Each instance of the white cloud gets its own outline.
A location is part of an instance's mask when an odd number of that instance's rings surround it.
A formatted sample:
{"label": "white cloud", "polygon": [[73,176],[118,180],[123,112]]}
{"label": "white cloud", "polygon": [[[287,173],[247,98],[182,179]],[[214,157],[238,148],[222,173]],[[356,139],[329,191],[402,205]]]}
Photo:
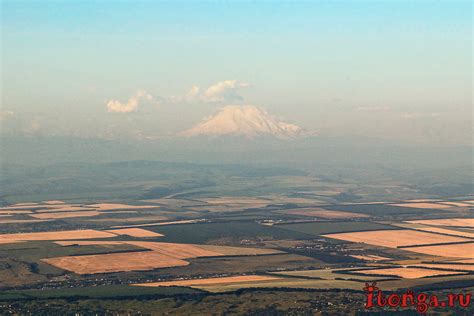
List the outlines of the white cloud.
{"label": "white cloud", "polygon": [[122,103],[117,100],[109,100],[106,105],[108,112],[123,113],[128,113],[137,111],[139,104],[141,100],[153,100],[153,96],[142,90],[138,90],[132,97],[130,97],[127,103]]}
{"label": "white cloud", "polygon": [[243,97],[239,95],[238,90],[249,87],[250,85],[244,82],[240,82],[236,80],[226,80],[224,81],[218,82],[212,85],[204,92],[203,96],[205,101],[210,102],[223,102],[242,101]]}
{"label": "white cloud", "polygon": [[202,88],[196,85],[191,88],[185,95],[181,96],[170,96],[169,101],[174,103],[185,102],[195,102],[218,103],[225,103],[230,102],[243,101],[243,97],[238,93],[240,89],[250,87],[250,84],[243,82],[235,80],[223,80],[225,81],[218,82],[210,86],[206,89],[202,89]]}
{"label": "white cloud", "polygon": [[185,97],[188,99],[190,99],[198,97],[200,93],[200,89],[199,86],[193,86],[188,93],[187,93]]}
{"label": "white cloud", "polygon": [[106,105],[108,112],[121,113],[129,113],[138,111],[139,106],[142,101],[153,101],[158,103],[162,102],[177,103],[189,103],[193,102],[216,103],[220,103],[224,104],[230,102],[243,101],[243,97],[239,94],[239,90],[244,88],[251,87],[248,83],[235,80],[225,80],[213,84],[206,88],[202,88],[196,85],[192,86],[188,92],[182,95],[176,96],[171,96],[164,98],[156,97],[142,90],[138,91],[124,103],[118,100],[111,99],[106,102]]}
{"label": "white cloud", "polygon": [[173,96],[169,97],[169,101],[172,103],[188,102],[199,101],[201,98],[201,90],[199,86],[194,86],[183,96]]}
{"label": "white cloud", "polygon": [[357,108],[358,111],[388,111],[392,109],[388,106],[362,106]]}

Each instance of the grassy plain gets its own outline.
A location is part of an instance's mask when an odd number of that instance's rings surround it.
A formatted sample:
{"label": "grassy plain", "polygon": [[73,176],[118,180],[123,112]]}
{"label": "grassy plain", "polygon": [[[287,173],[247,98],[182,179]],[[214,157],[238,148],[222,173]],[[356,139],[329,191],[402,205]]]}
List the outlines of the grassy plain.
{"label": "grassy plain", "polygon": [[411,279],[416,279],[420,278],[437,276],[448,275],[452,275],[463,274],[465,273],[451,271],[441,270],[429,269],[414,267],[398,267],[396,268],[373,269],[367,270],[357,270],[356,272],[361,274],[385,276],[397,276],[402,278]]}
{"label": "grassy plain", "polygon": [[346,232],[365,231],[377,230],[386,229],[395,229],[394,227],[387,225],[369,222],[347,221],[322,221],[320,222],[300,223],[290,224],[286,224],[276,225],[276,227],[289,230],[298,232],[308,234],[312,236],[317,236],[325,234]]}
{"label": "grassy plain", "polygon": [[167,286],[182,286],[197,287],[205,285],[214,285],[219,284],[219,285],[250,283],[269,281],[281,280],[283,278],[269,276],[253,275],[242,275],[238,276],[210,278],[183,280],[161,282],[157,282],[145,283],[133,284],[136,286],[156,287]]}

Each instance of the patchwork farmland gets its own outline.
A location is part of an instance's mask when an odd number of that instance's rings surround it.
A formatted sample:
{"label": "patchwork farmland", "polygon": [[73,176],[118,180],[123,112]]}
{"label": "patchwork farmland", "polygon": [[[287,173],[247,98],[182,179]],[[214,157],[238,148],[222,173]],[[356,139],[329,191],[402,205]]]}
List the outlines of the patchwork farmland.
{"label": "patchwork farmland", "polygon": [[[388,289],[393,289],[451,282],[474,282],[472,255],[474,251],[474,232],[469,231],[471,218],[465,216],[467,202],[438,200],[432,201],[346,203],[326,205],[318,198],[313,206],[308,205],[308,198],[298,207],[273,206],[285,199],[281,195],[249,198],[232,197],[191,200],[173,198],[141,201],[139,205],[116,202],[74,203],[55,201],[10,205],[2,208],[3,221],[18,221],[14,226],[26,221],[39,223],[46,220],[53,226],[70,228],[34,230],[19,233],[7,232],[0,234],[0,254],[11,259],[10,268],[0,273],[4,281],[0,286],[35,286],[52,278],[65,286],[73,282],[108,287],[103,282],[125,282],[124,286],[132,288],[192,289],[207,293],[232,292],[240,289],[275,288],[314,290],[360,290],[366,282],[377,282]],[[32,273],[28,267],[34,267],[37,278],[31,278]],[[429,209],[430,204],[441,205]],[[25,277],[14,277],[20,273]]]}

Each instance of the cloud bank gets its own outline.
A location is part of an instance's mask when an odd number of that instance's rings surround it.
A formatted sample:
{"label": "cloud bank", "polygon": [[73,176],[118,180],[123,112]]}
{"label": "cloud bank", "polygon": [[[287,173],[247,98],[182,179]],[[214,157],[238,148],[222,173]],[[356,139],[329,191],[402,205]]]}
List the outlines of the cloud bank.
{"label": "cloud bank", "polygon": [[193,86],[187,93],[182,96],[173,96],[168,99],[173,103],[186,102],[193,102],[216,103],[229,103],[242,101],[245,99],[239,94],[240,90],[251,86],[249,83],[243,82],[236,80],[225,80],[213,84],[206,88],[202,88],[196,85]]}
{"label": "cloud bank", "polygon": [[203,96],[205,101],[210,102],[227,102],[242,101],[243,97],[238,93],[240,89],[249,87],[251,85],[244,82],[240,82],[236,80],[225,80],[212,85],[204,92]]}
{"label": "cloud bank", "polygon": [[149,100],[147,101],[153,100],[153,96],[142,90],[139,90],[131,97],[129,99],[126,103],[122,103],[117,100],[109,100],[106,105],[108,112],[120,113],[124,113],[137,112],[140,101],[145,100]]}

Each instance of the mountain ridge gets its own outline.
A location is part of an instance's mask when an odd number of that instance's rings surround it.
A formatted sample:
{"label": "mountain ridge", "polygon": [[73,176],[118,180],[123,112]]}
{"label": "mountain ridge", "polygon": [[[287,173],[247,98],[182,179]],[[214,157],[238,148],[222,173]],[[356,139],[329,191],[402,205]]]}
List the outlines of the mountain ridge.
{"label": "mountain ridge", "polygon": [[225,136],[243,136],[250,139],[258,136],[269,135],[279,139],[289,139],[304,135],[305,131],[300,127],[294,124],[288,123],[278,119],[271,115],[265,110],[259,107],[251,105],[245,105],[241,106],[235,105],[227,105],[214,115],[193,127],[178,134],[178,136],[185,137],[208,136],[214,137]]}

